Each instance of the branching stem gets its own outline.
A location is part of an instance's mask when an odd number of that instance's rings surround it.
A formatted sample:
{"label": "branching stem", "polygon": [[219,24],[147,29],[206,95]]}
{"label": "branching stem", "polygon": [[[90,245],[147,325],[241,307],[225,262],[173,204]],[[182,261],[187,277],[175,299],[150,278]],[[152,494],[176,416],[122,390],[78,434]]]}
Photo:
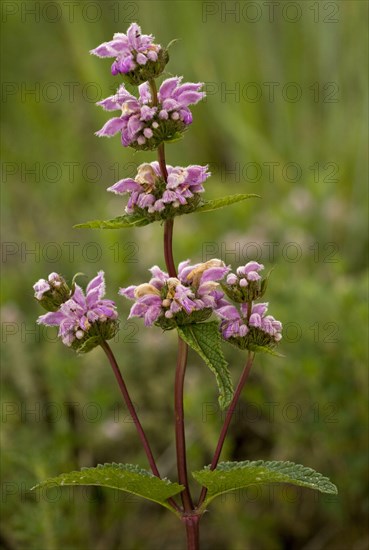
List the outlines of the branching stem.
{"label": "branching stem", "polygon": [[[211,463],[210,470],[214,470],[217,466],[224,443],[232,417],[245,384],[248,378],[254,359],[254,353],[249,352],[247,361],[234,394],[232,401],[227,411],[226,417],[221,431],[214,455]],[[200,508],[206,497],[207,489],[203,486],[198,504],[198,508]]]}
{"label": "branching stem", "polygon": [[[101,346],[107,356],[111,366],[129,412],[135,425],[145,451],[151,469],[154,475],[161,478],[149,443],[143,428],[141,424],[132,401],[116,360],[114,355],[109,345],[106,341],[102,341]],[[167,500],[178,513],[179,510],[178,506],[172,498]]]}

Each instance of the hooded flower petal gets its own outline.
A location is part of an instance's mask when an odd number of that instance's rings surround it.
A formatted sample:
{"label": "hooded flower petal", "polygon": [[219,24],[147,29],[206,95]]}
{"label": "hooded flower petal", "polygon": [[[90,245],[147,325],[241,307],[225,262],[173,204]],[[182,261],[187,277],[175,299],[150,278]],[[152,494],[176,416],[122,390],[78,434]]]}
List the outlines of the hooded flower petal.
{"label": "hooded flower petal", "polygon": [[98,292],[98,298],[101,299],[105,294],[105,286],[104,273],[103,271],[99,271],[97,276],[93,279],[90,282],[87,286],[86,291],[87,295],[88,294],[93,290],[97,290]]}
{"label": "hooded flower petal", "polygon": [[100,137],[111,137],[113,136],[125,127],[125,122],[121,119],[123,118],[115,118],[108,120],[102,128],[94,134]]}
{"label": "hooded flower petal", "polygon": [[236,307],[232,305],[228,305],[217,309],[216,313],[222,318],[226,320],[231,320],[240,319],[240,315]]}
{"label": "hooded flower petal", "polygon": [[226,266],[221,266],[217,267],[212,267],[206,270],[203,274],[200,280],[201,284],[209,281],[218,281],[222,279],[229,272],[230,268]]}
{"label": "hooded flower petal", "polygon": [[61,322],[64,318],[64,314],[59,311],[55,311],[57,312],[50,312],[39,317],[37,321],[38,324],[43,324],[47,326],[59,326]]}
{"label": "hooded flower petal", "polygon": [[141,191],[142,189],[141,185],[136,182],[133,179],[129,178],[125,178],[127,179],[120,180],[106,190],[116,193],[114,194],[123,194],[127,192],[137,191]]}
{"label": "hooded flower petal", "polygon": [[161,101],[170,97],[179,85],[182,79],[182,77],[171,77],[173,78],[166,79],[161,85],[159,91],[159,96]]}

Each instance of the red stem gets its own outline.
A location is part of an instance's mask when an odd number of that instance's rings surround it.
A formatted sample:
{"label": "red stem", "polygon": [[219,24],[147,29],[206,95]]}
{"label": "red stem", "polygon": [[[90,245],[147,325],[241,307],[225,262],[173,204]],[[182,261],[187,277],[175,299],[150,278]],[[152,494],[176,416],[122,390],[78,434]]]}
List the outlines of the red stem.
{"label": "red stem", "polygon": [[[249,375],[253,363],[254,357],[254,353],[249,352],[247,362],[245,366],[235,392],[231,403],[227,411],[226,417],[221,431],[213,459],[211,463],[210,470],[214,470],[218,463],[223,446],[231,420],[241,393]],[[204,501],[207,493],[207,489],[203,486],[200,496],[198,507],[200,507]]]}
{"label": "red stem", "polygon": [[172,247],[172,243],[173,229],[174,219],[169,219],[165,221],[164,230],[164,254],[166,266],[170,277],[177,277],[176,269],[173,258]]}
{"label": "red stem", "polygon": [[161,143],[158,147],[158,159],[163,178],[165,182],[167,182],[168,176],[167,168],[166,167],[165,156],[164,143]]}
{"label": "red stem", "polygon": [[[175,426],[176,448],[178,478],[180,483],[185,486],[185,490],[181,494],[182,501],[185,512],[190,515],[185,518],[187,537],[188,550],[194,550],[198,549],[199,533],[198,523],[199,519],[197,516],[192,517],[191,513],[194,507],[189,488],[187,469],[186,450],[184,419],[183,395],[184,391],[184,382],[187,362],[188,350],[187,344],[180,338],[178,338],[178,350],[174,394]],[[164,254],[167,270],[170,277],[177,277],[177,273],[173,257],[172,241],[173,235],[173,219],[167,219],[164,225]],[[163,142],[158,147],[158,160],[162,176],[166,183],[168,179],[168,174],[165,157],[165,147]],[[152,105],[158,105],[158,100],[156,84],[154,79],[149,81],[152,94]]]}
{"label": "red stem", "polygon": [[185,490],[181,494],[182,501],[185,512],[190,513],[194,508],[189,489],[187,470],[184,419],[183,394],[185,373],[187,361],[188,347],[186,343],[178,336],[178,348],[177,363],[175,379],[174,399],[175,419],[176,450],[177,458],[177,464],[178,478],[180,483],[185,486]]}
{"label": "red stem", "polygon": [[192,515],[190,516],[184,516],[183,519],[185,523],[186,528],[187,542],[187,550],[199,550],[199,526],[200,516],[196,515]]}
{"label": "red stem", "polygon": [[[141,440],[153,474],[159,478],[161,477],[157,467],[155,461],[151,448],[143,428],[140,422],[134,406],[116,360],[114,355],[109,345],[106,341],[102,341],[101,346],[108,358],[127,407],[135,425],[139,436]],[[178,506],[173,499],[168,499],[168,501],[178,512],[179,510]]]}

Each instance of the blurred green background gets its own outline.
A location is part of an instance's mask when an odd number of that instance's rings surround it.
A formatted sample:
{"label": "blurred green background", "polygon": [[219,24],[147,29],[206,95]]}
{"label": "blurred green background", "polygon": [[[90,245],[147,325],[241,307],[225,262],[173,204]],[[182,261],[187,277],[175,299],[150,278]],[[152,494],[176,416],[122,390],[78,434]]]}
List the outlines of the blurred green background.
{"label": "blurred green background", "polygon": [[[176,479],[173,439],[172,389],[176,349],[175,335],[144,328],[142,322],[126,323],[130,304],[116,296],[118,287],[148,280],[147,269],[156,262],[163,267],[162,228],[158,223],[141,229],[104,232],[72,229],[74,223],[96,218],[105,219],[120,214],[125,202],[104,189],[155,156],[122,148],[119,139],[98,139],[93,134],[108,118],[93,102],[113,93],[119,81],[110,75],[110,62],[89,56],[88,51],[136,21],[162,45],[177,37],[167,69],[169,75],[183,74],[188,81],[205,81],[209,98],[194,108],[194,123],[183,140],[166,148],[169,164],[211,163],[213,176],[207,183],[207,199],[238,192],[258,193],[263,197],[219,211],[175,220],[175,260],[190,258],[195,262],[218,256],[235,267],[253,258],[275,267],[268,292],[271,313],[284,322],[283,359],[259,356],[231,427],[223,459],[287,459],[309,465],[331,478],[339,486],[339,497],[318,496],[308,490],[272,487],[259,492],[239,492],[217,500],[203,519],[201,537],[203,549],[243,549],[362,550],[368,548],[367,417],[367,267],[367,120],[368,4],[364,1],[292,2],[271,3],[170,1],[106,2],[2,2],[2,197],[2,218],[6,231],[3,245],[2,316],[3,373],[2,436],[2,521],[0,546],[5,549],[184,549],[182,526],[171,514],[136,499],[96,489],[29,494],[28,490],[37,480],[73,469],[111,461],[147,464],[102,350],[79,357],[56,341],[55,330],[40,330],[34,322],[41,312],[33,299],[32,284],[54,270],[69,278],[79,270],[91,277],[101,268],[106,272],[109,298],[116,297],[123,324],[119,338],[112,344],[164,475]],[[197,469],[210,462],[222,420],[214,380],[199,358],[190,353],[185,400],[190,468]],[[244,359],[240,352],[224,348],[236,382]]]}

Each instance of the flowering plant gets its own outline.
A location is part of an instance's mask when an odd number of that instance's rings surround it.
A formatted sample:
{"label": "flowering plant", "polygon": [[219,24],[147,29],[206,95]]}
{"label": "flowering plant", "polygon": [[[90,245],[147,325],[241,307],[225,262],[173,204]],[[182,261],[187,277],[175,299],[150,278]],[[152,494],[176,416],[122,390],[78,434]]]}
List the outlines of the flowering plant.
{"label": "flowering plant", "polygon": [[[53,485],[97,485],[134,493],[159,504],[173,512],[185,525],[189,550],[199,548],[199,522],[212,500],[220,494],[256,483],[281,482],[312,488],[325,493],[337,493],[337,488],[328,479],[310,468],[289,462],[267,461],[219,462],[229,425],[257,353],[277,354],[276,349],[282,338],[282,323],[267,313],[269,304],[261,301],[266,291],[269,276],[262,278],[263,265],[253,260],[233,271],[220,258],[193,264],[189,260],[181,261],[176,270],[172,247],[174,218],[179,215],[214,210],[256,196],[240,194],[209,201],[202,199],[205,182],[210,175],[207,166],[191,165],[184,167],[166,165],[164,144],[179,139],[192,121],[190,106],[199,102],[204,96],[201,83],[182,83],[182,78],[177,76],[164,80],[157,91],[155,79],[161,75],[169,58],[167,49],[155,44],[151,35],[143,35],[139,26],[133,22],[125,34],[117,33],[110,42],[103,43],[91,52],[97,56],[115,58],[111,73],[122,75],[130,84],[138,85],[138,97],[128,92],[123,83],[114,95],[98,103],[107,111],[121,110],[121,116],[108,120],[97,135],[110,137],[120,132],[123,146],[146,150],[157,150],[158,161],[139,165],[136,177],[122,179],[109,187],[108,191],[129,196],[123,214],[112,220],[96,220],[80,224],[76,227],[120,228],[142,226],[160,220],[164,225],[164,256],[166,271],[155,265],[150,269],[151,277],[148,282],[121,288],[118,294],[134,302],[128,316],[142,318],[146,327],[157,326],[164,330],[176,330],[178,334],[178,352],[174,386],[175,420],[175,438],[178,480],[173,482],[161,476],[146,434],[141,424],[118,364],[108,342],[119,330],[117,306],[113,301],[105,298],[105,283],[103,270],[88,283],[85,291],[73,280],[70,287],[61,275],[54,273],[34,284],[35,298],[48,312],[37,319],[40,324],[59,326],[59,335],[63,343],[80,353],[86,353],[99,346],[103,349],[109,361],[144,448],[151,472],[137,465],[112,463],[63,474],[40,483],[37,487]],[[189,346],[195,351],[214,374],[218,386],[220,406],[227,411],[211,464],[191,474],[201,487],[198,498],[189,485],[185,437],[183,395],[188,351]],[[230,371],[221,346],[228,343],[235,345],[246,354],[245,365],[235,391]]]}

